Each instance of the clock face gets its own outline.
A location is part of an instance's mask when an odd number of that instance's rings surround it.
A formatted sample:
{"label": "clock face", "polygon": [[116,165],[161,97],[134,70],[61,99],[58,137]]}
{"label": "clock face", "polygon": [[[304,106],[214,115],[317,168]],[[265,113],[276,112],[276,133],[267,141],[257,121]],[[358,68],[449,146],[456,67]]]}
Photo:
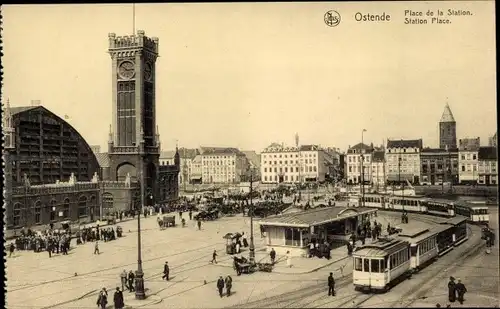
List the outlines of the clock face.
{"label": "clock face", "polygon": [[128,79],[132,78],[135,74],[135,70],[134,65],[131,61],[125,61],[121,63],[118,70],[119,74],[122,78]]}
{"label": "clock face", "polygon": [[148,62],[146,62],[145,65],[144,72],[144,76],[146,80],[151,80],[152,76],[152,65]]}

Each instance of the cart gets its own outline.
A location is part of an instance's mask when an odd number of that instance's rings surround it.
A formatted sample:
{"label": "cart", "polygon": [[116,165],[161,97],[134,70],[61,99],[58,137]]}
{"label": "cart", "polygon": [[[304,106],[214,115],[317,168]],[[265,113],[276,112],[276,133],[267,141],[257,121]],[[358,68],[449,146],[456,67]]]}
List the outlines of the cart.
{"label": "cart", "polygon": [[259,271],[268,272],[272,272],[273,266],[273,264],[269,263],[259,263],[257,264],[258,268]]}
{"label": "cart", "polygon": [[175,227],[175,216],[164,216],[162,222],[163,220],[163,227]]}

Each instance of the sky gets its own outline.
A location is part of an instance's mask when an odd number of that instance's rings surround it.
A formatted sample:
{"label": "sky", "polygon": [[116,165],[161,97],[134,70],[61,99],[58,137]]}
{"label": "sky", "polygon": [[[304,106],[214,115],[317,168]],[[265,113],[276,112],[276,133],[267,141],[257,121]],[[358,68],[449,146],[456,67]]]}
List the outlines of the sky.
{"label": "sky", "polygon": [[[457,138],[480,136],[483,145],[497,129],[494,1],[393,3],[379,2],[328,3],[136,4],[135,9],[135,29],[145,30],[147,36],[159,38],[160,55],[156,64],[157,75],[156,88],[157,122],[161,136],[162,150],[174,149],[177,140],[180,147],[225,146],[260,152],[274,141],[293,146],[296,132],[302,144],[317,144],[345,149],[360,142],[363,128],[365,143],[382,144],[385,139],[422,138],[425,146],[438,146],[438,122],[448,101],[457,123]],[[111,59],[108,53],[108,32],[129,36],[134,31],[133,4],[94,4],[62,5],[2,5],[4,51],[2,105],[8,98],[11,106],[29,106],[32,100],[40,100],[42,105],[61,117],[70,116],[67,120],[92,145],[100,145],[106,150],[112,110]],[[404,25],[404,11],[469,10],[473,16],[449,16],[451,24]],[[356,12],[391,15],[391,22],[356,22]],[[341,17],[340,25],[331,28],[324,23],[324,14],[331,9],[337,11]]]}

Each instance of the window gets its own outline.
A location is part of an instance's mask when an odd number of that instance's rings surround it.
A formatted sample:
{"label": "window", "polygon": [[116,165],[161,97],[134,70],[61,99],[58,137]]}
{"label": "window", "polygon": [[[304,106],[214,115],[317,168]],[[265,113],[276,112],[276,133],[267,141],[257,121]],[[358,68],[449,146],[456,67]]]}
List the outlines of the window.
{"label": "window", "polygon": [[267,172],[267,168],[264,168],[264,172]]}
{"label": "window", "polygon": [[78,207],[78,216],[86,216],[87,214],[87,198],[86,196],[82,196],[79,198]]}
{"label": "window", "polygon": [[365,259],[367,258],[363,259],[363,270],[364,272],[368,272],[370,271],[369,269],[370,263],[370,259]]}
{"label": "window", "polygon": [[16,226],[20,226],[21,224],[21,209],[23,208],[22,204],[18,203],[16,203],[13,208],[13,225]]}
{"label": "window", "polygon": [[40,201],[37,201],[35,205],[34,213],[35,217],[35,224],[41,224],[41,212],[42,206]]}
{"label": "window", "polygon": [[473,160],[476,160],[476,154],[473,154]]}
{"label": "window", "polygon": [[285,245],[292,246],[300,246],[300,231],[297,229],[290,228],[286,228],[285,231]]}
{"label": "window", "polygon": [[464,173],[465,171],[465,165],[461,165],[463,166],[461,168]]}
{"label": "window", "polygon": [[357,271],[362,271],[362,259],[360,258],[355,258],[354,269]]}
{"label": "window", "polygon": [[376,259],[372,259],[371,262],[371,272],[376,273],[380,273],[381,271],[380,272],[379,261],[381,260]]}
{"label": "window", "polygon": [[69,218],[70,216],[70,204],[69,199],[65,199],[63,206],[63,217],[65,218]]}

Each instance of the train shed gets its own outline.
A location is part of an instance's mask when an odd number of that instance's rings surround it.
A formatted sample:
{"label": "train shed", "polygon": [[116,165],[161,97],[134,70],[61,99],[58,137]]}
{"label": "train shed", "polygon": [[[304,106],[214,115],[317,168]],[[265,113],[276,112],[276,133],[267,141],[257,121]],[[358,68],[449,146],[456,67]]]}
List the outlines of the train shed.
{"label": "train shed", "polygon": [[314,240],[321,242],[326,240],[330,241],[346,241],[359,225],[377,215],[377,209],[358,207],[354,208],[344,207],[328,207],[303,211],[268,217],[259,222],[267,236],[265,241],[268,252],[273,247],[278,254],[285,254],[288,250],[292,256],[303,256],[307,254],[309,241]]}

